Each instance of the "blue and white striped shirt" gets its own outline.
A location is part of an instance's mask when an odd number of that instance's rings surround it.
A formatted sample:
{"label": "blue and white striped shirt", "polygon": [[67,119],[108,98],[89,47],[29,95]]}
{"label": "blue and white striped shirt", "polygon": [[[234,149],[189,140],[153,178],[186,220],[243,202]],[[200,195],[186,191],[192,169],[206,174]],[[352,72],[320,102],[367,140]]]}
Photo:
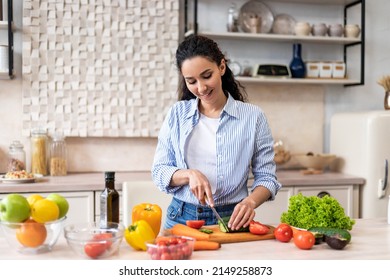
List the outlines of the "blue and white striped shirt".
{"label": "blue and white striped shirt", "polygon": [[[266,187],[272,194],[270,200],[274,199],[281,186],[276,177],[276,166],[274,161],[273,138],[264,112],[258,107],[252,104],[235,100],[229,95],[227,102],[220,115],[219,125],[216,135],[216,152],[217,156],[216,165],[217,191],[213,197],[216,206],[236,203],[245,198],[248,194],[247,182],[251,168],[254,176],[254,182],[251,189],[260,186]],[[188,186],[175,187],[170,185],[171,178],[178,169],[188,169],[184,154],[186,141],[192,130],[197,124],[199,120],[198,99],[192,99],[187,101],[179,101],[171,107],[160,130],[152,170],[152,177],[154,182],[160,190],[169,193],[173,193],[176,198],[196,205],[200,203],[190,191]]]}

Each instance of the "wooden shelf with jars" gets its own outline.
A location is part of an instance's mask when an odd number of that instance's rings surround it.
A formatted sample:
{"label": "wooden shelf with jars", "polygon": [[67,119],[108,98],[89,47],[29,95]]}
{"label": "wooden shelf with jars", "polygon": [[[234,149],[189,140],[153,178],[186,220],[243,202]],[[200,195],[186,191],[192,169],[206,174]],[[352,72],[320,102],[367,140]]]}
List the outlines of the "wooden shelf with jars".
{"label": "wooden shelf with jars", "polygon": [[[326,46],[339,46],[343,61],[347,71],[349,64],[349,56],[348,52],[351,47],[360,47],[360,51],[354,53],[353,61],[358,64],[358,73],[350,77],[347,75],[343,78],[303,78],[299,79],[295,78],[255,77],[247,76],[236,76],[240,82],[247,83],[278,84],[294,84],[301,85],[305,84],[316,85],[333,85],[352,86],[364,84],[364,62],[365,28],[365,0],[330,0],[325,2],[321,0],[276,0],[272,1],[268,0],[261,1],[265,4],[278,2],[283,3],[289,3],[290,5],[301,4],[307,7],[313,5],[315,10],[322,6],[336,5],[343,9],[343,18],[339,21],[343,21],[344,25],[348,24],[349,9],[360,9],[358,15],[360,18],[360,37],[328,36],[300,36],[293,34],[289,35],[269,33],[229,32],[211,24],[202,24],[199,20],[198,5],[208,6],[212,4],[204,0],[184,0],[184,35],[185,37],[195,33],[209,37],[217,41],[236,42],[235,45],[240,44],[241,48],[246,44],[249,48],[263,43],[268,44],[302,44],[313,50],[317,46],[323,47]],[[202,12],[203,18],[213,18],[221,20],[221,15],[215,14],[218,9],[210,8],[207,16]],[[229,4],[223,1],[214,1],[213,5],[218,5],[219,10],[223,9],[228,10]],[[193,12],[192,21],[190,21],[190,12]]]}

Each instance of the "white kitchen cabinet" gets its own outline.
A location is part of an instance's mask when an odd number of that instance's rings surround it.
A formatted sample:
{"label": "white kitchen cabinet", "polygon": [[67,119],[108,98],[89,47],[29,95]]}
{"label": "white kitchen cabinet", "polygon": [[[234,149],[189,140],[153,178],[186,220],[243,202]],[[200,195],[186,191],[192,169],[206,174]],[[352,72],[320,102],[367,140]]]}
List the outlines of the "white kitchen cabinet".
{"label": "white kitchen cabinet", "polygon": [[360,25],[361,33],[359,38],[302,36],[290,35],[282,35],[271,33],[261,33],[227,32],[228,9],[234,3],[238,12],[248,0],[238,0],[233,2],[198,0],[184,0],[184,36],[195,33],[209,37],[217,41],[220,46],[227,54],[228,59],[237,63],[243,68],[248,65],[253,68],[258,64],[276,64],[289,65],[292,57],[292,43],[302,43],[304,61],[344,61],[346,65],[346,79],[309,78],[301,79],[237,76],[237,80],[244,83],[287,84],[359,85],[364,84],[364,54],[365,32],[365,0],[332,0],[328,1],[316,0],[265,0],[261,1],[271,9],[274,18],[281,14],[288,14],[294,18],[296,22],[301,21],[309,22],[310,24],[323,22],[327,24],[338,23],[348,24],[353,23]]}
{"label": "white kitchen cabinet", "polygon": [[[67,216],[66,224],[73,223],[77,223],[94,222],[94,191],[84,191],[82,192],[55,192],[66,198],[69,204],[69,210]],[[39,192],[44,198],[52,192]],[[26,197],[34,193],[19,193]],[[1,194],[0,199],[4,198],[8,194]]]}
{"label": "white kitchen cabinet", "polygon": [[293,188],[289,187],[280,189],[274,201],[268,201],[264,203],[259,207],[255,209],[256,214],[254,219],[261,222],[266,224],[277,225],[280,221],[281,214],[286,211],[287,211],[288,207],[289,198],[293,195]]}

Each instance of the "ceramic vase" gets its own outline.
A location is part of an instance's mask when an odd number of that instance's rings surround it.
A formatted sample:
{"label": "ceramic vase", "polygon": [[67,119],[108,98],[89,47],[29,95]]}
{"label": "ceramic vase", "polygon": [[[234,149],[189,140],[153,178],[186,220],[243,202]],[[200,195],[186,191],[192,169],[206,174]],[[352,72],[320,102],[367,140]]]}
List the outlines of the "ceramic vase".
{"label": "ceramic vase", "polygon": [[290,63],[290,68],[291,74],[293,78],[304,78],[305,74],[305,65],[302,59],[301,54],[301,44],[294,44],[293,47],[293,57]]}
{"label": "ceramic vase", "polygon": [[390,91],[386,91],[385,94],[384,102],[384,106],[385,110],[390,110]]}

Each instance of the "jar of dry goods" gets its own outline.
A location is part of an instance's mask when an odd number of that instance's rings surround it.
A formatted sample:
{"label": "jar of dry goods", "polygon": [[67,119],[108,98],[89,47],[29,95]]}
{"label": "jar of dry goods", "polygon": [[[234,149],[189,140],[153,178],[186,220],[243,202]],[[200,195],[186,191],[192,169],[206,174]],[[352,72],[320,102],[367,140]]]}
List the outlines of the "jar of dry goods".
{"label": "jar of dry goods", "polygon": [[11,144],[9,148],[8,157],[8,161],[7,172],[19,171],[26,170],[24,146],[20,143],[21,142],[16,140],[11,143]]}
{"label": "jar of dry goods", "polygon": [[52,137],[52,139],[50,151],[50,175],[53,176],[63,176],[67,175],[67,149],[65,139],[65,137],[59,134],[57,134]]}
{"label": "jar of dry goods", "polygon": [[46,131],[42,129],[34,129],[31,133],[31,172],[35,174],[39,174],[46,175],[48,174],[47,161],[48,139]]}

